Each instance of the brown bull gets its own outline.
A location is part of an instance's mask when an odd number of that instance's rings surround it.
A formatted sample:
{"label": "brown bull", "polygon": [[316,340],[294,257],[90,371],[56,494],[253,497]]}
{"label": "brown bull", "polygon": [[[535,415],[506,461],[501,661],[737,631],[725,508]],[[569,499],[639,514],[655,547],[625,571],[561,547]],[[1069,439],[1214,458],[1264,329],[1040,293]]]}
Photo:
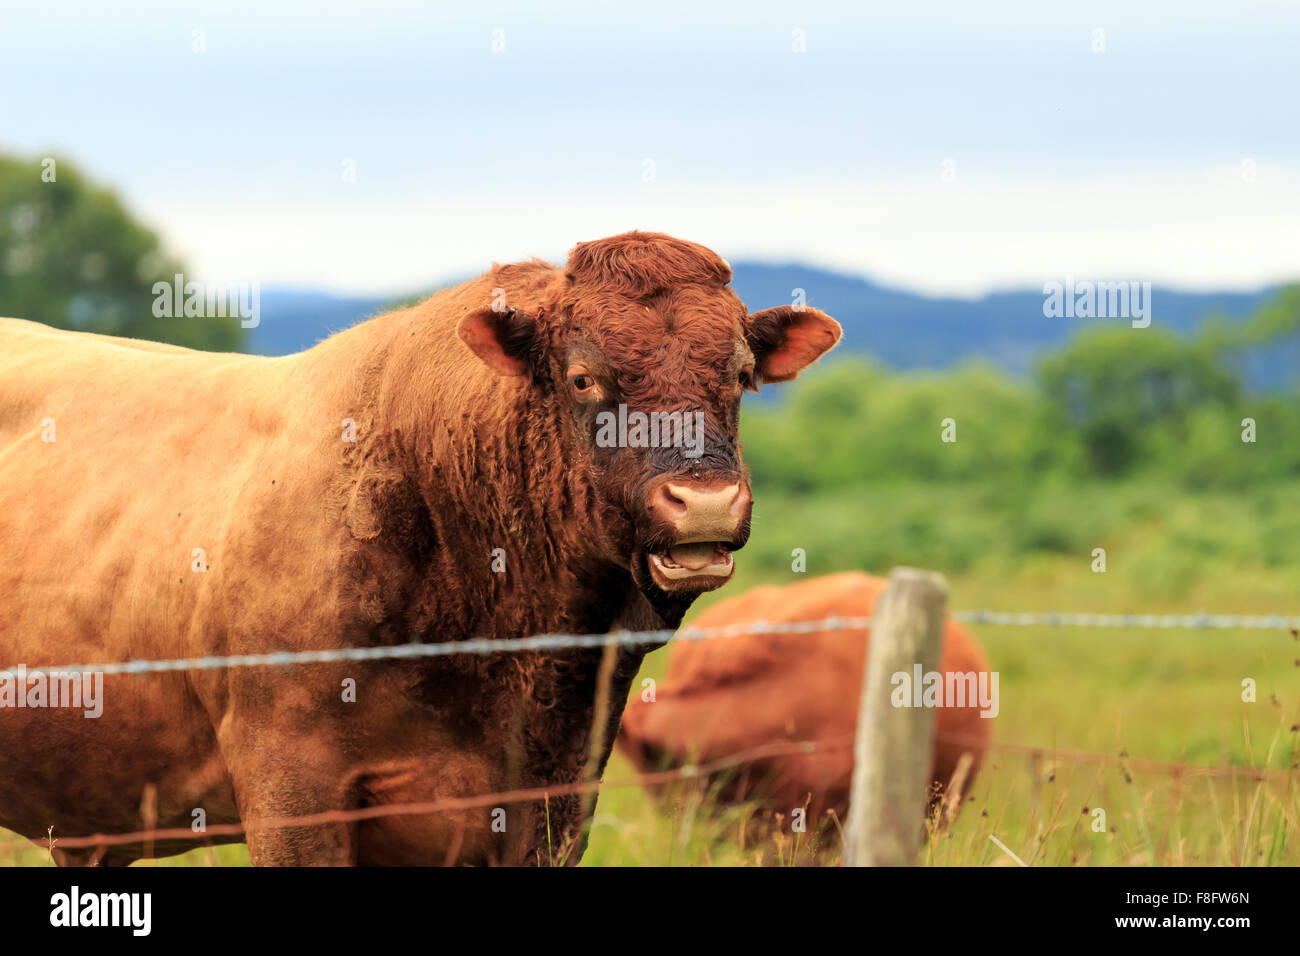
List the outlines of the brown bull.
{"label": "brown bull", "polygon": [[[705,247],[656,234],[632,233],[576,246],[563,270],[539,261],[503,266],[414,306],[367,321],[302,353],[277,359],[205,352],[0,321],[0,666],[40,666],[526,636],[535,633],[676,627],[695,596],[726,581],[749,532],[750,489],[736,439],[741,391],[793,377],[837,342],[839,325],[815,309],[784,306],[750,314],[729,287],[730,267]],[[244,821],[254,864],[575,862],[591,808],[573,794],[466,810],[284,828],[259,824],[271,818],[568,784],[602,772],[622,707],[596,714],[601,650],[566,651],[186,671],[104,677],[102,717],[71,708],[0,706],[0,825],[34,838],[140,830],[142,793],[152,784],[156,828]],[[626,647],[612,661],[608,699],[622,703],[646,647]],[[660,414],[659,442],[638,425],[610,427],[639,413]],[[127,863],[144,852],[138,845],[111,847],[104,862]],[[155,847],[164,854],[195,845],[176,840]]]}
{"label": "brown bull", "polygon": [[[620,749],[643,771],[660,770],[693,761],[708,762],[773,742],[810,740],[830,744],[850,741],[855,733],[866,649],[861,630],[835,630],[804,634],[757,634],[677,643],[672,648],[667,677],[656,689],[653,702],[638,696],[627,708],[619,738]],[[751,762],[721,784],[720,795],[725,802],[755,799],[785,814],[808,803],[810,817],[832,809],[845,821],[853,766],[852,747],[834,747],[811,753],[768,757]],[[760,587],[712,606],[691,623],[694,627],[741,626],[758,622],[818,621],[831,617],[868,617],[888,581],[855,572],[815,578],[787,587]],[[968,790],[985,752],[992,722],[972,700],[964,707],[947,700],[936,712],[936,737],[931,765],[935,795],[948,786],[964,753],[973,757],[963,790]],[[950,619],[945,626],[941,662],[943,673],[987,673],[989,664],[967,628]]]}

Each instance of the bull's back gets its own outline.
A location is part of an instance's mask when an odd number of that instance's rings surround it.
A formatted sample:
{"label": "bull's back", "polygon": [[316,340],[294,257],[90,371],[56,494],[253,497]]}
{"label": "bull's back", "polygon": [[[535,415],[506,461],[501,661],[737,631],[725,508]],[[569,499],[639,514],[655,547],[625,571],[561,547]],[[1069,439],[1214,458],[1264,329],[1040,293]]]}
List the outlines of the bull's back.
{"label": "bull's back", "polygon": [[[193,549],[212,545],[254,464],[286,424],[270,396],[280,375],[268,360],[245,356],[203,353],[162,345],[47,329],[28,322],[0,321],[0,480],[8,506],[0,512],[0,535],[7,557],[0,569],[0,648],[29,664],[95,652],[94,660],[119,659],[124,652],[156,657],[168,642],[160,621],[140,620],[157,611],[179,612],[184,602],[172,600],[193,565]],[[135,615],[135,627],[113,627],[114,620]],[[161,646],[142,644],[153,637]]]}

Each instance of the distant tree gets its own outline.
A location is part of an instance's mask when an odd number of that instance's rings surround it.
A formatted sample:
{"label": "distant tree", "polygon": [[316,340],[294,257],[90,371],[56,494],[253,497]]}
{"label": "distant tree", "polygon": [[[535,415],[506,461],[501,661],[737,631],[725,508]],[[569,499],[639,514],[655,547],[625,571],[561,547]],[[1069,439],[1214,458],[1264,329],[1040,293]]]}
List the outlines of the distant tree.
{"label": "distant tree", "polygon": [[112,192],[91,183],[67,160],[24,160],[0,155],[0,316],[31,319],[57,327],[159,341],[208,350],[239,351],[245,346],[245,332],[237,318],[156,317],[153,310],[155,281],[171,282],[182,266],[162,251],[157,234],[134,220]]}
{"label": "distant tree", "polygon": [[[1248,392],[1238,359],[1250,349],[1285,358],[1279,350],[1300,336],[1300,286],[1291,286],[1265,302],[1249,320],[1208,322],[1194,335],[1180,335],[1161,328],[1093,327],[1042,357],[1035,382],[1025,382],[993,367],[971,364],[941,371],[895,371],[856,355],[834,356],[764,400],[747,400],[741,415],[741,436],[760,500],[771,493],[810,499],[852,491],[868,503],[879,488],[931,482],[982,489],[980,493],[1021,495],[1026,488],[1077,489],[1097,480],[1141,478],[1162,489],[1246,488],[1300,477],[1300,389],[1293,385],[1273,392]],[[1024,504],[1027,520],[1016,532],[1036,548],[1066,551],[1081,545],[1077,526],[1059,511],[1065,492]],[[977,509],[993,499],[981,497],[969,503]],[[925,537],[919,525],[913,543]]]}
{"label": "distant tree", "polygon": [[1283,288],[1273,299],[1260,308],[1256,314],[1246,323],[1242,331],[1242,340],[1248,344],[1268,344],[1300,336],[1300,285],[1292,285]]}
{"label": "distant tree", "polygon": [[1189,415],[1207,406],[1233,407],[1242,392],[1238,376],[1223,364],[1216,350],[1202,340],[1182,337],[1159,329],[1141,330],[1102,328],[1079,336],[1040,363],[1038,377],[1044,404],[1044,425],[1050,434],[1070,437],[1081,445],[1085,466],[1095,473],[1105,475],[1123,474],[1140,464],[1157,431],[1184,436]]}

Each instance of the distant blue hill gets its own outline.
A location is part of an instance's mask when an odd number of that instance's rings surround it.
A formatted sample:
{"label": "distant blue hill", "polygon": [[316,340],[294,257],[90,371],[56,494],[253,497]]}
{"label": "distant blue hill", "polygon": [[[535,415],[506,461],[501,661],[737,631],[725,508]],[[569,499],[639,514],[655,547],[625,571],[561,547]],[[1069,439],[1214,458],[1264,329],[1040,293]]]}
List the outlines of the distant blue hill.
{"label": "distant blue hill", "polygon": [[[867,280],[800,265],[734,263],[734,289],[753,310],[792,301],[793,289],[805,289],[807,303],[834,316],[846,329],[842,350],[870,354],[887,365],[901,369],[946,368],[969,359],[987,360],[1019,376],[1029,373],[1037,356],[1058,347],[1083,328],[1098,324],[1128,325],[1126,319],[1050,318],[1043,315],[1044,296],[1039,289],[991,294],[978,299],[934,298],[889,288]],[[262,292],[260,325],[252,331],[252,350],[264,354],[285,354],[307,348],[331,334],[389,307],[391,299],[372,297],[342,297],[311,290],[267,288]],[[1191,332],[1211,314],[1238,321],[1249,316],[1277,290],[1269,289],[1251,293],[1190,293],[1153,288],[1152,326]],[[1291,380],[1297,365],[1295,355],[1256,356],[1248,365],[1251,386],[1267,389]]]}
{"label": "distant blue hill", "polygon": [[309,348],[330,335],[343,330],[387,308],[392,298],[344,297],[312,290],[269,287],[262,290],[260,304],[260,321],[257,327],[249,330],[251,352],[268,355],[284,355]]}
{"label": "distant blue hill", "polygon": [[[1036,356],[1058,347],[1082,329],[1099,324],[1130,326],[1128,319],[1046,318],[1041,289],[990,294],[979,299],[933,298],[881,286],[864,279],[845,276],[797,265],[758,265],[745,263],[734,266],[734,286],[750,307],[790,301],[794,288],[805,289],[808,303],[834,316],[845,328],[844,348],[873,354],[886,364],[900,369],[945,368],[972,358],[987,360],[1020,375],[1031,370]],[[1152,325],[1190,333],[1211,313],[1243,320],[1276,290],[1246,293],[1188,293],[1152,288]]]}

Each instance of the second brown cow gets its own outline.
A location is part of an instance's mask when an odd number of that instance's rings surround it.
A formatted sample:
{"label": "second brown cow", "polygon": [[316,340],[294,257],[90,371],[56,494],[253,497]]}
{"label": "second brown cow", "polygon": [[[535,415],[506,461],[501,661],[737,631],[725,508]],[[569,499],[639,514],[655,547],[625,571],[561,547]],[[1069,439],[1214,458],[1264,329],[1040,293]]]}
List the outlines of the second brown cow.
{"label": "second brown cow", "polygon": [[[803,634],[755,634],[677,643],[672,648],[667,678],[655,689],[654,701],[636,697],[625,712],[618,745],[640,770],[651,771],[719,760],[763,745],[785,741],[816,741],[826,746],[851,740],[855,732],[866,648],[861,629],[845,629]],[[811,819],[831,809],[845,820],[853,767],[851,746],[830,746],[815,752],[766,757],[748,762],[728,776],[718,792],[724,802],[753,799],[784,814],[806,805]],[[710,607],[693,622],[693,627],[739,627],[756,622],[820,621],[829,617],[868,617],[888,582],[857,572],[816,578],[788,587],[761,587]],[[982,716],[977,701],[964,706],[944,706],[937,709],[932,778],[935,795],[949,785],[965,752],[972,756],[964,787],[968,790],[986,749],[992,720]],[[945,626],[941,665],[943,674],[989,672],[986,657],[967,628],[950,619]]]}

